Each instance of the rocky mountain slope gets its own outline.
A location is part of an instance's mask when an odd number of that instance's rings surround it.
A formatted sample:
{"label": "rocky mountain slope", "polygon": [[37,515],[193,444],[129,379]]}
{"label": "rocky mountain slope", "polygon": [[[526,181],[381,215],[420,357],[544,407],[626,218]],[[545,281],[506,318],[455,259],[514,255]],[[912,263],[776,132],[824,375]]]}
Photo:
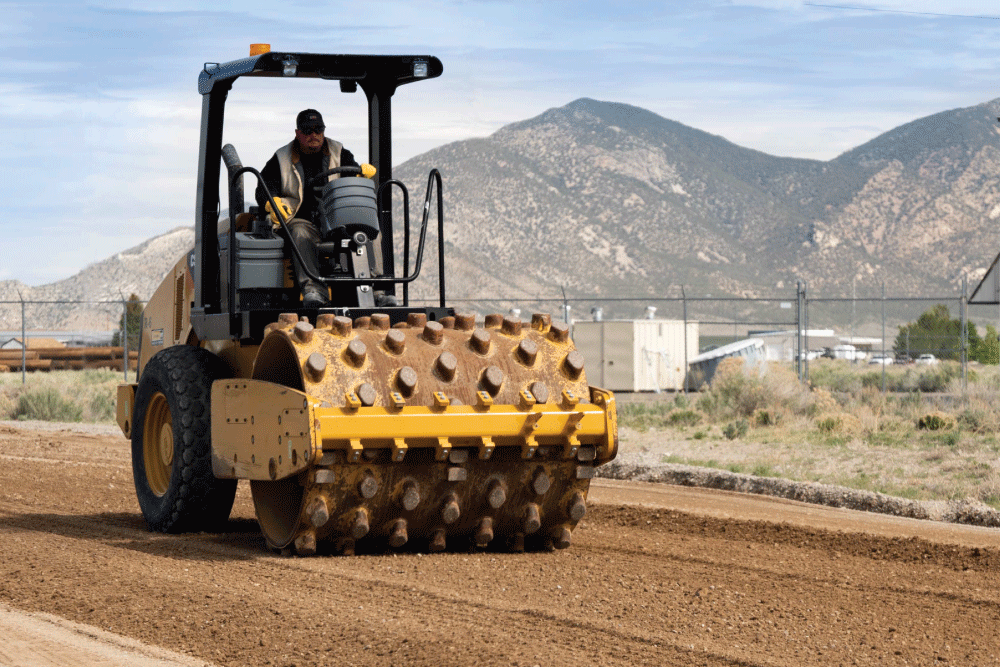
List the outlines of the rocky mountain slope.
{"label": "rocky mountain slope", "polygon": [[[852,280],[884,281],[890,294],[913,295],[954,288],[964,272],[975,274],[990,263],[998,243],[993,228],[1000,211],[1000,133],[996,126],[1000,100],[916,120],[828,162],[772,157],[628,105],[581,100],[502,129],[489,138],[449,144],[405,163],[396,173],[409,183],[436,164],[442,168],[449,214],[446,239],[471,267],[506,276],[506,288],[556,297],[562,285],[574,296],[619,296],[663,293],[672,286],[687,284],[690,293],[760,296],[805,279],[813,290],[839,296],[849,294]],[[470,296],[482,294],[477,278],[468,282]],[[461,276],[449,277],[456,291],[462,284]]]}
{"label": "rocky mountain slope", "polygon": [[[0,329],[17,331],[21,326],[21,298],[35,303],[26,305],[27,328],[35,330],[113,330],[118,326],[122,312],[121,302],[134,294],[144,300],[150,297],[164,276],[194,244],[194,229],[189,227],[180,227],[149,240],[137,246],[90,265],[77,274],[64,280],[36,287],[24,285],[18,281],[0,281],[0,303],[0,321]],[[58,303],[67,300],[75,303]]]}
{"label": "rocky mountain slope", "polygon": [[[449,143],[400,165],[393,174],[411,187],[412,221],[419,222],[429,169],[440,168],[444,181],[448,294],[454,299],[492,300],[496,303],[568,296],[594,298],[675,295],[683,284],[689,294],[768,296],[807,280],[813,295],[848,296],[853,281],[881,283],[893,296],[953,292],[964,274],[978,279],[997,251],[996,221],[1000,216],[1000,99],[915,120],[827,162],[782,158],[755,151],[630,105],[582,99],[501,129],[489,137]],[[181,228],[91,266],[73,278],[33,289],[11,281],[0,283],[0,300],[35,299],[119,300],[133,292],[145,299],[193,239],[193,231]],[[52,318],[33,317],[40,327],[83,327],[107,316],[90,307],[51,307]],[[410,294],[431,299],[436,295],[435,233],[431,230],[423,277]],[[19,326],[19,305],[7,305],[0,328]]]}

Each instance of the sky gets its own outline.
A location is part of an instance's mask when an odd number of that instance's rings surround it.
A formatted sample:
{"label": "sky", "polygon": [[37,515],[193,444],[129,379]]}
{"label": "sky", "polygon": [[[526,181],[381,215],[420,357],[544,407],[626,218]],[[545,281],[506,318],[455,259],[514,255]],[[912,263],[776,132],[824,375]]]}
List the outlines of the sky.
{"label": "sky", "polygon": [[[393,101],[395,164],[448,142],[488,136],[499,128],[584,97],[631,104],[772,155],[827,160],[906,122],[944,110],[975,105],[1000,97],[1000,7],[995,0],[893,0],[810,3],[799,0],[636,0],[626,3],[575,1],[446,0],[357,2],[138,0],[0,0],[0,167],[5,187],[0,279],[35,285],[52,283],[173,228],[194,223],[200,105],[196,79],[204,64],[246,58],[251,43],[269,43],[275,51],[326,53],[430,54],[443,60],[442,77],[399,89]],[[323,112],[330,135],[366,158],[363,95],[342,95],[336,85],[317,81],[273,82],[241,79],[230,96],[225,140],[234,144],[245,164],[261,168],[276,148],[292,139],[295,113],[310,106]]]}

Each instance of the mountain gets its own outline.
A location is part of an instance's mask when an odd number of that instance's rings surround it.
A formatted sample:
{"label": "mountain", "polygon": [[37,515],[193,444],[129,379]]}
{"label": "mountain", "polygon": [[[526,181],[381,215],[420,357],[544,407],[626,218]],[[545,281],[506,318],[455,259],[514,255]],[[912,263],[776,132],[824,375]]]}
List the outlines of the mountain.
{"label": "mountain", "polygon": [[849,294],[852,279],[885,279],[888,293],[913,295],[954,288],[963,275],[989,265],[996,242],[992,228],[1000,214],[1000,132],[996,129],[1000,100],[939,114],[906,124],[828,162],[774,157],[628,105],[582,99],[502,129],[488,138],[451,143],[402,164],[395,175],[407,182],[418,182],[431,166],[441,166],[448,217],[446,239],[470,271],[470,279],[448,275],[455,295],[466,285],[470,296],[483,295],[476,269],[489,275],[501,294],[557,296],[562,286],[573,296],[656,295],[682,283],[695,292],[761,297],[805,279],[813,293]]}
{"label": "mountain", "polygon": [[836,264],[837,248],[844,244],[863,251],[870,260],[867,270],[879,269],[888,274],[886,282],[900,293],[916,294],[932,285],[956,285],[964,273],[978,278],[997,252],[996,220],[1000,217],[1000,103],[1000,99],[976,106],[940,113],[905,124],[833,160],[845,173],[854,174],[855,185],[846,191],[842,206],[836,206],[816,224],[814,251],[806,259],[816,262],[815,269],[818,274],[829,274]]}
{"label": "mountain", "polygon": [[[439,167],[443,178],[448,295],[458,303],[465,299],[492,301],[491,307],[540,299],[590,298],[676,296],[682,284],[690,295],[761,297],[787,293],[798,280],[808,281],[811,295],[846,296],[853,282],[885,283],[887,293],[895,296],[952,293],[964,274],[978,279],[997,251],[996,222],[1000,215],[1000,99],[912,121],[828,161],[781,158],[750,149],[627,104],[582,99],[505,127],[488,137],[449,143],[397,166],[394,176],[411,187],[411,221],[419,225],[428,172]],[[133,292],[145,299],[193,240],[191,228],[180,228],[91,266],[73,278],[37,288],[0,281],[0,300],[35,299],[119,300]],[[39,327],[82,328],[88,323],[116,327],[121,307],[84,308],[65,306],[29,319]],[[412,285],[411,297],[436,299],[436,230],[432,222],[421,279]],[[19,304],[0,312],[0,329],[20,326]]]}
{"label": "mountain", "polygon": [[[26,305],[25,317],[28,329],[41,330],[115,330],[119,325],[123,300],[135,294],[144,300],[150,297],[165,275],[194,244],[194,230],[190,227],[179,227],[132,248],[90,265],[76,275],[60,281],[36,287],[24,285],[18,281],[0,281],[0,301],[15,302],[20,300],[49,302]],[[21,307],[19,303],[0,303],[0,329],[14,331],[21,328]],[[60,304],[59,301],[86,302]]]}

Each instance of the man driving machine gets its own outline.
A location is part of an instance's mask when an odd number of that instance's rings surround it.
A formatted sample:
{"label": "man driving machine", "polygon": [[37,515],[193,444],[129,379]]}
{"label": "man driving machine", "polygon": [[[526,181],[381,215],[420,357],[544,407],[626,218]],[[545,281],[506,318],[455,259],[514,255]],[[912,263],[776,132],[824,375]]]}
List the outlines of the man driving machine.
{"label": "man driving machine", "polygon": [[[297,115],[294,140],[277,150],[261,171],[262,181],[271,192],[280,211],[273,211],[264,188],[260,185],[256,188],[255,197],[259,205],[268,212],[275,223],[279,214],[283,217],[290,236],[303,262],[293,255],[294,270],[297,283],[302,292],[303,308],[312,309],[328,306],[329,294],[327,287],[309,278],[308,272],[319,276],[316,247],[321,239],[316,217],[319,207],[319,201],[313,188],[307,186],[316,176],[334,168],[348,166],[359,166],[352,153],[339,142],[325,137],[325,126],[321,114],[313,109],[305,109]],[[331,174],[329,180],[337,179],[339,174]]]}

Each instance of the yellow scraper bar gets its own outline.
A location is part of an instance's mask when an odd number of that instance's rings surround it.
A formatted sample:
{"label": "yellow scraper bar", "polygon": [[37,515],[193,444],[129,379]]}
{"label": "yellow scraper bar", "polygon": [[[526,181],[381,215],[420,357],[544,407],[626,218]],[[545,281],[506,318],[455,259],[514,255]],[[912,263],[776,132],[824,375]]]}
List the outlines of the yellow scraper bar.
{"label": "yellow scraper bar", "polygon": [[322,450],[346,449],[348,462],[358,461],[365,447],[391,447],[394,461],[401,461],[410,447],[434,447],[437,460],[446,460],[453,446],[477,446],[481,460],[491,458],[496,439],[520,443],[523,457],[531,458],[540,446],[561,446],[564,457],[575,456],[581,446],[594,446],[597,464],[614,458],[617,448],[616,410],[612,393],[591,387],[591,403],[583,404],[567,392],[560,403],[536,404],[530,393],[522,392],[520,405],[493,405],[489,396],[481,391],[477,406],[453,405],[445,394],[435,394],[435,406],[409,406],[394,397],[391,406],[362,406],[356,396],[348,393],[345,407],[321,407],[322,402],[302,392],[267,382],[251,380],[220,380],[213,384],[212,419],[213,467],[217,477],[279,479],[304,469],[314,462]]}
{"label": "yellow scraper bar", "polygon": [[574,455],[581,444],[599,445],[601,459],[611,454],[613,437],[609,432],[607,412],[600,407],[591,404],[577,405],[569,409],[554,405],[544,404],[522,409],[509,405],[496,405],[477,407],[463,405],[438,407],[410,406],[399,408],[368,407],[348,408],[319,408],[314,411],[319,435],[324,449],[343,448],[357,452],[363,449],[362,441],[393,441],[395,454],[409,447],[436,447],[438,459],[445,459],[453,441],[473,441],[480,448],[480,458],[488,458],[493,448],[493,438],[521,439],[524,454],[529,457],[534,454],[540,440],[563,443],[567,455]]}

